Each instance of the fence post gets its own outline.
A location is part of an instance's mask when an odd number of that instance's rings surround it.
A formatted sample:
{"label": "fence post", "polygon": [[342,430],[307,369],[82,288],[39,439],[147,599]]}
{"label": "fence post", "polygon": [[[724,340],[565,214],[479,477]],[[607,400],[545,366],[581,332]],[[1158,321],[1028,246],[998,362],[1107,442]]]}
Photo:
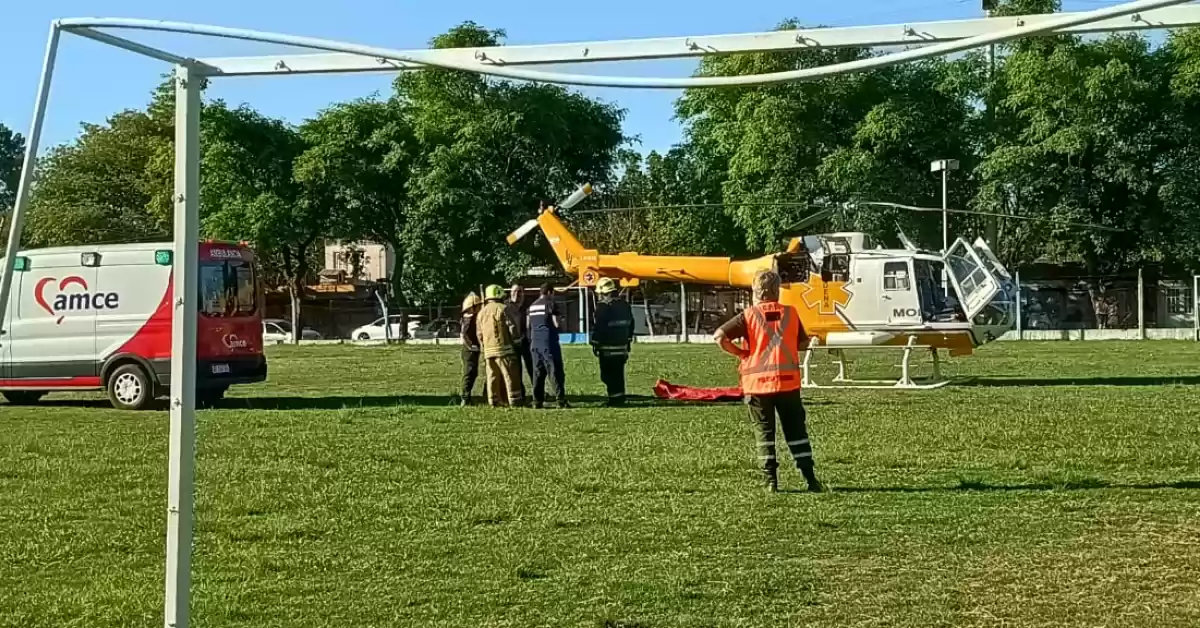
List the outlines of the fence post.
{"label": "fence post", "polygon": [[688,342],[687,322],[687,307],[686,300],[687,296],[685,283],[680,282],[680,340],[683,344]]}
{"label": "fence post", "polygon": [[1138,269],[1137,284],[1138,321],[1139,339],[1146,340],[1146,331],[1144,315],[1145,313],[1144,290],[1143,270],[1140,266]]}
{"label": "fence post", "polygon": [[1021,285],[1020,273],[1017,269],[1014,274],[1016,309],[1016,331],[1018,340],[1023,340],[1023,322],[1022,317],[1023,313]]}
{"label": "fence post", "polygon": [[1194,275],[1193,280],[1192,303],[1192,312],[1193,316],[1195,340],[1200,342],[1200,275]]}

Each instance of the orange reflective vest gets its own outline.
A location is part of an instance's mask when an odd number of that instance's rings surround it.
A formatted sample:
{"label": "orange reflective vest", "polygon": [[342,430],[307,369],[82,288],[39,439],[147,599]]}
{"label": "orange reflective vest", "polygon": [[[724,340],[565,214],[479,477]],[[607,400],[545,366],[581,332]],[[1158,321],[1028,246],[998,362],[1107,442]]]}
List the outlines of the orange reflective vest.
{"label": "orange reflective vest", "polygon": [[799,343],[801,324],[799,313],[793,307],[774,302],[764,302],[744,310],[743,315],[746,326],[746,337],[749,353],[740,366],[740,381],[743,395],[766,395],[800,390],[802,377],[799,353]]}

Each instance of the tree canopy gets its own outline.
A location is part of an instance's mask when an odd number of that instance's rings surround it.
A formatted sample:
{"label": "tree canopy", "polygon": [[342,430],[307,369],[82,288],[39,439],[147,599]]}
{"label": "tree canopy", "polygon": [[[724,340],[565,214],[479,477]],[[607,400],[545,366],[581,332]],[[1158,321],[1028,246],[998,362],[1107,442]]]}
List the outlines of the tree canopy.
{"label": "tree canopy", "polygon": [[5,214],[14,206],[21,171],[23,163],[23,154],[25,147],[24,139],[19,133],[15,133],[4,124],[0,124],[0,214]]}

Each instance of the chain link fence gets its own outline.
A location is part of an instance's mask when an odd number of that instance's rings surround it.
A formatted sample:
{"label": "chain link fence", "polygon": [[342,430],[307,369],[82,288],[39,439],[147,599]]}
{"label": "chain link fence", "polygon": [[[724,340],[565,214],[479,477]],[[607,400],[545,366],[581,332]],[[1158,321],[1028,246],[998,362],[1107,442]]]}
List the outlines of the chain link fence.
{"label": "chain link fence", "polygon": [[[1014,335],[1020,339],[1040,339],[1057,332],[1092,332],[1091,337],[1139,337],[1197,337],[1197,285],[1200,276],[1148,277],[1138,274],[1133,276],[1061,277],[1026,279],[1017,276],[1021,297],[1020,323]],[[1137,332],[1133,334],[1118,334],[1112,332]]]}
{"label": "chain link fence", "polygon": [[[1080,276],[1043,276],[1031,280],[1017,273],[1020,296],[1019,325],[1002,339],[1179,337],[1200,339],[1200,327],[1197,323],[1197,285],[1200,276],[1158,277],[1133,275],[1092,277]],[[622,291],[634,311],[636,335],[665,342],[707,341],[719,326],[751,304],[750,291],[743,289],[652,281]],[[382,311],[377,302],[361,298],[326,298],[306,298],[302,311],[303,326],[316,330],[324,339],[354,339],[356,329],[382,321]],[[420,339],[457,339],[460,303],[447,304],[389,310],[390,317],[403,316],[408,336]],[[585,341],[595,304],[594,291],[576,288],[559,289],[555,298],[563,318],[563,333],[578,336],[571,341]],[[268,301],[267,318],[290,319],[290,310],[285,295]],[[525,296],[527,304],[537,298],[536,288],[529,286]]]}

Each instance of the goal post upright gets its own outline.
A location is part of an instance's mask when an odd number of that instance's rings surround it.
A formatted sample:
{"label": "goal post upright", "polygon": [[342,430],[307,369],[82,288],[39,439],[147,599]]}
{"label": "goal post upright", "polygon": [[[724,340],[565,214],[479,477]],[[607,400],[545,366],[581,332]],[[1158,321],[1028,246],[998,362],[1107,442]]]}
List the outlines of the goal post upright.
{"label": "goal post upright", "polygon": [[187,65],[179,64],[175,71],[175,146],[172,320],[173,324],[171,362],[169,451],[164,614],[164,628],[185,628],[189,625],[190,571],[193,523],[197,354],[199,225],[200,125],[202,76]]}
{"label": "goal post upright", "polygon": [[[51,26],[0,279],[0,326],[6,319],[15,263],[30,199],[33,176],[61,33],[68,32],[174,65],[176,98],[171,371],[164,617],[164,628],[188,628],[194,510],[195,413],[197,364],[196,329],[198,310],[200,130],[201,83],[209,77],[417,70],[430,67],[459,70],[518,80],[617,87],[675,89],[806,80],[894,65],[1029,36],[1156,29],[1200,25],[1200,5],[1182,6],[1187,0],[1138,0],[1087,12],[966,20],[713,36],[468,49],[406,51],[320,39],[202,25],[115,18],[85,18],[54,21]],[[523,69],[519,66],[682,57],[806,48],[873,46],[925,45],[872,60],[843,63],[821,69],[738,77],[698,77],[679,79],[578,75]],[[320,54],[191,59],[104,32],[104,28],[178,33],[263,42],[318,50]],[[1200,277],[1193,284],[1200,292]]]}

